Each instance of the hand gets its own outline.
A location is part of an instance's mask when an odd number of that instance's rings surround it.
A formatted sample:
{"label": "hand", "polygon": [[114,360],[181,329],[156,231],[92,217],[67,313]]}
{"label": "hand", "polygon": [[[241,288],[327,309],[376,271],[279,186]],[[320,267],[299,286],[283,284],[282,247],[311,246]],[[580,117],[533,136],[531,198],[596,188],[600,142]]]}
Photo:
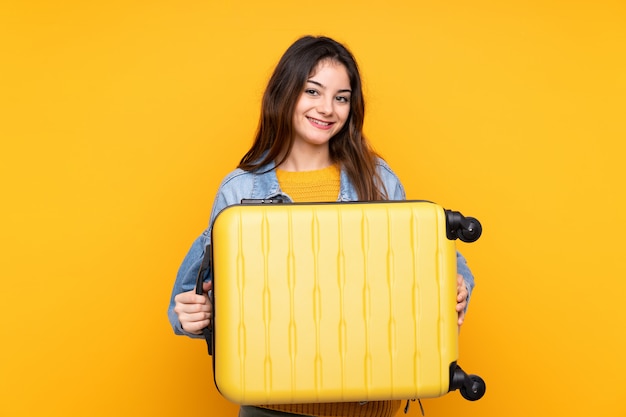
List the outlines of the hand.
{"label": "hand", "polygon": [[203,329],[207,327],[211,324],[212,316],[212,304],[209,300],[207,292],[212,289],[212,281],[203,283],[203,295],[197,295],[195,289],[187,292],[181,293],[175,296],[175,305],[174,310],[176,313],[183,329],[187,332],[193,334],[201,334]]}
{"label": "hand", "polygon": [[458,325],[460,326],[463,324],[465,316],[465,309],[467,305],[468,290],[467,289],[462,275],[457,274],[457,295],[456,302],[457,300],[456,310],[458,314]]}

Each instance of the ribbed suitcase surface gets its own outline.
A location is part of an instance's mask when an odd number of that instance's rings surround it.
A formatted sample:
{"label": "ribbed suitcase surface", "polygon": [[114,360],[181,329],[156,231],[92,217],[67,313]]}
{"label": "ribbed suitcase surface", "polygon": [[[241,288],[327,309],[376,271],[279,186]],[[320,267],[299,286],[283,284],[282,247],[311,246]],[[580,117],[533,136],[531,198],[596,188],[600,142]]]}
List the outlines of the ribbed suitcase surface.
{"label": "ribbed suitcase surface", "polygon": [[451,363],[458,357],[458,332],[456,320],[456,254],[454,241],[446,239],[445,211],[436,204],[425,202],[376,202],[368,203],[233,205],[219,214],[214,223],[212,239],[214,282],[214,378],[219,391],[228,399],[238,404],[251,404],[358,401],[435,397],[448,393]]}

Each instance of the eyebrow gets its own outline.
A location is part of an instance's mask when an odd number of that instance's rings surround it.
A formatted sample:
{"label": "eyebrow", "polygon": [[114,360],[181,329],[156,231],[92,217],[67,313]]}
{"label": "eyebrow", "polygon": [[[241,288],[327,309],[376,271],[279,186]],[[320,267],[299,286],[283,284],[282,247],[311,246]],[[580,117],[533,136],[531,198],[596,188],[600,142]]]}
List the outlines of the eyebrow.
{"label": "eyebrow", "polygon": [[[322,84],[314,80],[310,79],[306,82],[314,84],[320,87],[325,89],[326,87]],[[342,89],[337,91],[339,92],[337,93],[352,93],[352,90],[350,89]]]}

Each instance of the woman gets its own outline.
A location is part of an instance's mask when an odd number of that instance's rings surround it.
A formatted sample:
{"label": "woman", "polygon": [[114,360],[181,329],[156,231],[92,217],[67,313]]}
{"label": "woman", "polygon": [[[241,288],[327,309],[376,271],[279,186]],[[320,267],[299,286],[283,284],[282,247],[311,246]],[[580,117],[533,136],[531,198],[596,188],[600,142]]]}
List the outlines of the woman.
{"label": "woman", "polygon": [[[355,59],[345,46],[329,38],[306,36],[293,43],[281,58],[269,82],[263,98],[260,120],[255,140],[251,148],[240,161],[238,168],[225,177],[215,198],[208,229],[195,241],[180,268],[174,287],[168,313],[175,333],[200,338],[203,329],[211,324],[212,312],[207,293],[212,287],[210,280],[204,283],[204,295],[197,295],[193,289],[215,216],[228,205],[238,204],[243,198],[262,199],[277,198],[289,202],[378,200],[405,200],[405,192],[399,180],[390,168],[370,147],[362,132],[364,117],[364,101],[359,71]],[[364,403],[349,403],[270,405],[259,407],[242,406],[239,417],[306,415],[311,416],[358,416],[389,417],[394,415],[400,407],[400,401],[373,401]],[[457,300],[458,321],[461,326],[474,281],[463,257],[459,254],[457,260],[458,275]]]}

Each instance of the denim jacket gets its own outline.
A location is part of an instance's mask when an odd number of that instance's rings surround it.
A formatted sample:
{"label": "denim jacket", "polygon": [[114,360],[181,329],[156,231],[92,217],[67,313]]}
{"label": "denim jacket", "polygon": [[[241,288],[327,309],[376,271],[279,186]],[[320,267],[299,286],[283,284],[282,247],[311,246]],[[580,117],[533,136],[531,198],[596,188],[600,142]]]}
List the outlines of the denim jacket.
{"label": "denim jacket", "polygon": [[[207,246],[210,242],[211,230],[214,221],[218,213],[228,206],[240,203],[242,199],[263,199],[278,198],[286,202],[293,201],[288,195],[281,191],[274,168],[275,164],[271,163],[255,172],[250,172],[239,169],[234,170],[224,178],[218,190],[213,206],[208,227],[193,243],[179,269],[172,293],[168,310],[168,316],[175,333],[181,335],[197,338],[204,336],[191,334],[183,330],[174,309],[175,303],[174,298],[177,294],[195,289],[196,279]],[[377,168],[389,200],[406,200],[406,195],[401,182],[384,160],[378,159]],[[340,175],[340,190],[337,201],[358,201],[358,196],[356,190],[349,179],[347,173],[342,169]],[[466,263],[465,258],[457,251],[457,270],[464,278],[468,292],[468,303],[474,286],[474,278]],[[211,270],[206,278],[211,280]]]}

